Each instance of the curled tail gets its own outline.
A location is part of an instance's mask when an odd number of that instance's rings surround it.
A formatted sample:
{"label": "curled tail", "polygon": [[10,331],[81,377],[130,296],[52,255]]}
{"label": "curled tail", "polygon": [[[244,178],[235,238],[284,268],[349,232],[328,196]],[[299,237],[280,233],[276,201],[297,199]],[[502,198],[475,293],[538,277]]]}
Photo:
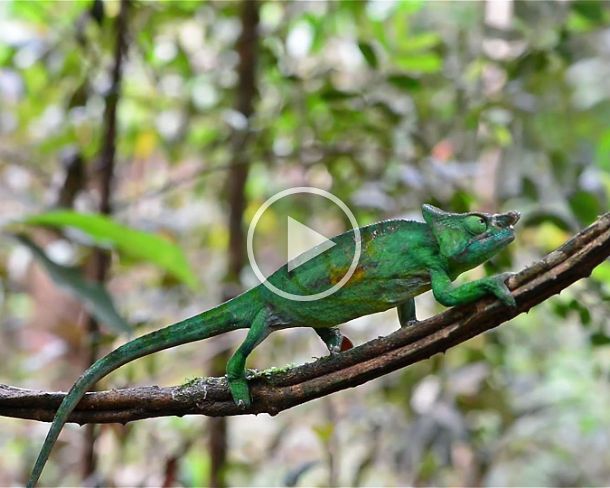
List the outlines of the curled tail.
{"label": "curled tail", "polygon": [[27,485],[30,488],[35,486],[49,457],[51,451],[64,425],[73,411],[87,391],[103,377],[125,364],[143,356],[179,345],[204,339],[236,329],[248,327],[248,311],[255,309],[252,303],[245,307],[240,306],[243,301],[244,294],[213,309],[135,339],[121,346],[96,362],[80,376],[64,398],[57,411],[39,454]]}

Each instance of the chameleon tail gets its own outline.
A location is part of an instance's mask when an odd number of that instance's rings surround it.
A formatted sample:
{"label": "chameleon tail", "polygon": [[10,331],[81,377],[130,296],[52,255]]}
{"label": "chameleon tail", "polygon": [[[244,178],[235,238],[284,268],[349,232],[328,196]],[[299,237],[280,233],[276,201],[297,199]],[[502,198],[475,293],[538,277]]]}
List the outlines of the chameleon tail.
{"label": "chameleon tail", "polygon": [[[179,345],[201,340],[229,331],[248,327],[247,319],[249,310],[240,310],[244,301],[238,302],[245,294],[215,308],[135,339],[123,345],[97,361],[80,376],[64,398],[57,411],[26,486],[30,488],[35,486],[49,457],[51,451],[63,427],[70,415],[87,391],[103,377],[123,365],[143,356]],[[240,317],[239,321],[234,317]]]}

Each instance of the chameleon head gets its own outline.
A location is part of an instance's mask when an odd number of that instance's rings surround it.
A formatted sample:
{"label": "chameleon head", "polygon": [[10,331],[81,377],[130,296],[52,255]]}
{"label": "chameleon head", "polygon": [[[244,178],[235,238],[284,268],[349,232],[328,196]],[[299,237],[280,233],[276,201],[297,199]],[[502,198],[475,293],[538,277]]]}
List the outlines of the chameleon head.
{"label": "chameleon head", "polygon": [[430,205],[422,205],[422,213],[425,220],[430,226],[439,246],[441,253],[456,269],[463,270],[472,268],[484,262],[497,253],[514,240],[514,226],[520,218],[519,212],[512,211],[500,214],[492,214],[477,212],[459,214],[446,212]]}

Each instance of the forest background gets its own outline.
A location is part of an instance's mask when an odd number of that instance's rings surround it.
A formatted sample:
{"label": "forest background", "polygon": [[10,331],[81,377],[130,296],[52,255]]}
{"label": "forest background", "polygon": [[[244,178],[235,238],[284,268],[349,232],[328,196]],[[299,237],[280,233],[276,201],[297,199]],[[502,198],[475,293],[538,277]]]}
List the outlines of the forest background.
{"label": "forest background", "polygon": [[[313,186],[328,190],[347,202],[361,225],[391,217],[420,218],[420,206],[427,201],[447,210],[521,211],[516,243],[486,266],[466,274],[467,280],[503,270],[517,270],[553,249],[610,207],[610,3],[590,1],[550,1],[424,2],[420,1],[216,2],[79,1],[0,2],[0,225],[19,224],[31,240],[18,243],[5,232],[0,239],[0,383],[49,391],[66,389],[92,360],[128,339],[211,307],[257,282],[245,258],[244,229],[261,203],[278,191],[292,186]],[[67,426],[44,476],[49,484],[78,485],[86,480],[107,486],[340,485],[485,485],[530,486],[603,485],[610,477],[610,263],[606,262],[584,281],[500,327],[437,356],[358,387],[293,408],[277,416],[157,418],[123,425]],[[141,384],[180,384],[194,377],[222,374],[227,354],[240,341],[237,333],[150,356],[127,366],[101,383],[102,389]],[[0,421],[0,485],[23,484],[49,425],[4,417]],[[251,355],[250,368],[304,363],[327,353],[312,331],[295,329],[272,335]],[[347,222],[328,208],[312,203],[270,211],[261,228],[267,257],[279,256],[277,230],[286,212],[314,228],[342,228]],[[356,344],[392,332],[399,324],[392,311],[352,321],[343,328]],[[417,300],[420,318],[442,311],[428,293]]]}

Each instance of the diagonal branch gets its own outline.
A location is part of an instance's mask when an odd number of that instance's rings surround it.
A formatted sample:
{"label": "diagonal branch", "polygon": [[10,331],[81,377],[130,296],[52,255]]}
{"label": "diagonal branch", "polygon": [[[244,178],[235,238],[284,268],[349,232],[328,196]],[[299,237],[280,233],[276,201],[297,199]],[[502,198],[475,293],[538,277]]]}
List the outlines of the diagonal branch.
{"label": "diagonal branch", "polygon": [[[343,353],[284,371],[256,374],[251,379],[253,402],[251,408],[241,409],[233,404],[224,378],[206,378],[181,386],[162,388],[156,386],[104,391],[87,394],[70,418],[71,422],[84,423],[127,422],[145,418],[176,415],[199,414],[214,416],[266,413],[274,415],[286,409],[340,390],[356,386],[395,370],[430,357],[485,331],[493,328],[538,304],[580,279],[589,275],[592,269],[604,261],[610,254],[610,213],[606,213],[559,248],[526,268],[509,280],[509,285],[517,301],[517,307],[511,310],[494,299],[487,298],[466,306],[457,307],[421,322],[415,327],[402,329],[384,337],[376,339]],[[65,394],[25,390],[0,384],[0,415],[21,418],[50,421]]]}

